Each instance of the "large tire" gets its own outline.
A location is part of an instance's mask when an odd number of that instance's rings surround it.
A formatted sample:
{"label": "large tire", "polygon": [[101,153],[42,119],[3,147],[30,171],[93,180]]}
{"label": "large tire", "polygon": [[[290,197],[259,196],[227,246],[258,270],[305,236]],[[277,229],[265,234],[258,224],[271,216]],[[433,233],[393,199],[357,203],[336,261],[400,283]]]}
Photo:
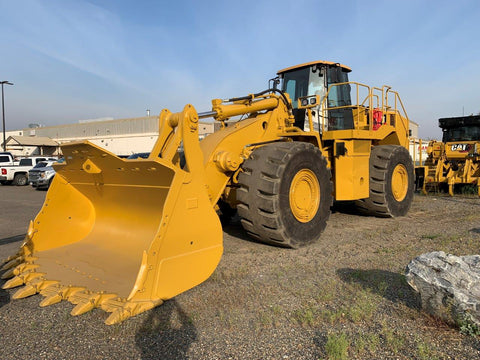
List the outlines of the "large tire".
{"label": "large tire", "polygon": [[242,225],[249,235],[262,242],[284,247],[297,248],[311,243],[317,240],[324,229],[330,214],[330,208],[332,204],[332,192],[331,173],[327,166],[326,160],[322,155],[319,149],[308,143],[295,142],[269,144],[255,150],[242,166],[243,171],[239,175],[238,180],[240,186],[237,190],[238,210]]}
{"label": "large tire", "polygon": [[19,186],[24,186],[28,184],[28,180],[26,175],[24,174],[17,174],[14,176],[13,183],[14,185]]}
{"label": "large tire", "polygon": [[369,198],[356,201],[358,207],[368,214],[380,217],[394,217],[406,215],[412,203],[414,192],[414,170],[412,160],[407,149],[401,146],[395,145],[382,145],[373,147],[370,157],[370,193]]}

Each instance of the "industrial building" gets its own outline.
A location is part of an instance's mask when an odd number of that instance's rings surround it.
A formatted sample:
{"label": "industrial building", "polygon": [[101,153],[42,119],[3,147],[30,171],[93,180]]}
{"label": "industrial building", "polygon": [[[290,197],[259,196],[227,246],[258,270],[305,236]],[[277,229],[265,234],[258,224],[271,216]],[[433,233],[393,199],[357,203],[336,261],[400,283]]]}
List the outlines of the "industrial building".
{"label": "industrial building", "polygon": [[[26,156],[42,154],[59,155],[59,145],[65,142],[87,140],[119,156],[126,156],[140,152],[149,152],[153,147],[158,135],[159,121],[158,116],[148,116],[144,117],[109,120],[84,120],[74,124],[43,127],[31,127],[20,130],[6,132],[6,150],[17,156]],[[199,122],[199,134],[201,138],[214,131],[214,123]],[[55,151],[51,152],[54,147]]]}

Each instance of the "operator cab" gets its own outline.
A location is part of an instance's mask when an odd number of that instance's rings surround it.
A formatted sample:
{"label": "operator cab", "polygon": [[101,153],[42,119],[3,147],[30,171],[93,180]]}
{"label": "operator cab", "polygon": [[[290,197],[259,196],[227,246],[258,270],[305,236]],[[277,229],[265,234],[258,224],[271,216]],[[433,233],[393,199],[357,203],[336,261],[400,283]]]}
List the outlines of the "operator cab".
{"label": "operator cab", "polygon": [[[320,99],[319,105],[312,109],[313,129],[317,131],[322,128],[318,126],[322,120],[322,114],[327,114],[328,119],[324,119],[328,125],[328,130],[334,130],[353,129],[354,124],[351,107],[350,84],[348,84],[348,73],[352,70],[344,65],[337,63],[325,61],[316,61],[291,67],[278,71],[277,74],[282,81],[281,86],[281,90],[289,94],[292,101],[293,111],[295,119],[294,127],[295,126],[307,131],[310,130],[308,124],[308,118],[305,109],[298,109],[298,98],[307,96],[318,95]],[[328,92],[328,98],[325,102],[325,97]],[[335,86],[330,87],[333,84],[342,84]],[[327,111],[324,107],[331,109]]]}
{"label": "operator cab", "polygon": [[480,115],[473,115],[469,116],[455,117],[447,118],[443,118],[439,119],[439,126],[442,130],[443,133],[442,142],[446,143],[448,142],[471,141],[480,141]]}

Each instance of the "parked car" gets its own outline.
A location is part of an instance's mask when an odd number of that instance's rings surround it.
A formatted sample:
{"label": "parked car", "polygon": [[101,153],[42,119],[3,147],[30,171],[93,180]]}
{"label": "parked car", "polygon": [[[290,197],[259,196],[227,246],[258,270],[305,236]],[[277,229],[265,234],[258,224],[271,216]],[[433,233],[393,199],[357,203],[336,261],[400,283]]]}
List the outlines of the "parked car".
{"label": "parked car", "polygon": [[5,166],[0,168],[0,183],[3,185],[7,185],[12,183],[18,186],[23,186],[28,184],[28,171],[40,162],[49,161],[57,161],[57,159],[49,157],[39,156],[34,157],[22,158],[17,165],[13,166]]}
{"label": "parked car", "polygon": [[48,189],[56,173],[52,165],[56,161],[44,161],[46,162],[41,162],[34,166],[28,173],[28,180],[30,185],[38,190],[41,189]]}

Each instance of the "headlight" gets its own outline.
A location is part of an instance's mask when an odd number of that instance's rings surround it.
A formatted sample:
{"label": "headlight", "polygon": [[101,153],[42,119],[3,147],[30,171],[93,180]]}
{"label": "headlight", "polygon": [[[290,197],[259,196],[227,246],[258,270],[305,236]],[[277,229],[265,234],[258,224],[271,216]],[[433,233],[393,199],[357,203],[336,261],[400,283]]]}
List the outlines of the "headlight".
{"label": "headlight", "polygon": [[40,173],[40,178],[43,178],[41,179],[45,178],[53,173],[53,171],[45,171]]}

